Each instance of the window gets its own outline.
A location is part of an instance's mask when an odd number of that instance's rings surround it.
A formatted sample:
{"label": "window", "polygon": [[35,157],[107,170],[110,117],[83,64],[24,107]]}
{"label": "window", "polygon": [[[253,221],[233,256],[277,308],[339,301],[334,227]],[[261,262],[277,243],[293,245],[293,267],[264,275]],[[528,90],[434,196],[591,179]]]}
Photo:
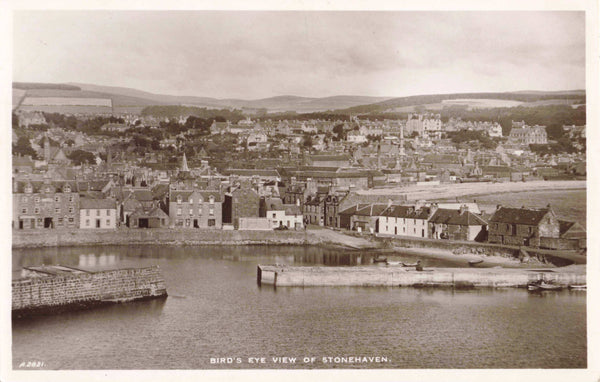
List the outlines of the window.
{"label": "window", "polygon": [[272,214],[274,219],[276,218],[276,213],[274,213]]}
{"label": "window", "polygon": [[28,198],[24,196],[24,197],[21,198],[21,202],[23,203],[27,203],[28,202]]}
{"label": "window", "polygon": [[34,198],[34,202],[36,203],[39,203],[40,202],[40,198],[41,197],[37,196]]}
{"label": "window", "polygon": [[189,211],[189,215],[193,215],[194,213],[193,212],[193,208],[190,208]]}
{"label": "window", "polygon": [[209,198],[209,202],[210,204],[214,204],[215,200],[214,196],[211,195]]}
{"label": "window", "polygon": [[208,219],[208,226],[212,226],[211,227],[216,225],[216,223],[215,219]]}
{"label": "window", "polygon": [[106,216],[110,216],[110,209],[107,209],[106,212]]}
{"label": "window", "polygon": [[110,225],[110,219],[107,219],[106,222],[106,226],[109,227]]}
{"label": "window", "polygon": [[26,194],[27,193],[32,193],[33,191],[32,187],[31,185],[27,185],[24,190]]}
{"label": "window", "polygon": [[177,204],[181,204],[182,203],[182,199],[181,196],[177,196]]}
{"label": "window", "polygon": [[182,210],[181,208],[177,208],[177,215],[180,216],[182,215]]}
{"label": "window", "polygon": [[99,209],[97,210],[96,211],[96,216],[100,216],[101,212]]}
{"label": "window", "polygon": [[73,196],[69,196],[68,200],[69,202],[73,202],[74,198],[73,200]]}
{"label": "window", "polygon": [[75,218],[72,217],[68,218],[68,222],[71,223],[75,222],[74,221],[74,219]]}
{"label": "window", "polygon": [[63,223],[63,219],[64,218],[60,217],[58,219],[58,225],[62,225]]}
{"label": "window", "polygon": [[86,219],[86,226],[90,226],[90,220],[88,219]]}
{"label": "window", "polygon": [[71,191],[71,190],[70,186],[65,186],[64,191],[66,193],[70,193]]}
{"label": "window", "polygon": [[90,216],[90,210],[88,209],[86,209],[86,216]]}
{"label": "window", "polygon": [[28,209],[26,208],[22,208],[21,211],[22,214],[27,214]]}
{"label": "window", "polygon": [[41,213],[40,212],[40,211],[39,207],[35,207],[34,209],[34,213],[37,214]]}
{"label": "window", "polygon": [[50,193],[51,192],[51,188],[50,187],[46,187],[45,191],[46,193]]}
{"label": "window", "polygon": [[58,214],[62,213],[61,212],[61,209],[58,207],[55,208],[55,213]]}
{"label": "window", "polygon": [[60,203],[60,196],[55,196],[54,199],[54,201],[58,203],[59,201]]}
{"label": "window", "polygon": [[185,222],[185,226],[188,227],[190,226],[190,219],[186,219]]}
{"label": "window", "polygon": [[73,213],[74,212],[74,208],[73,207],[69,207],[69,213]]}
{"label": "window", "polygon": [[214,215],[214,207],[210,207],[209,210],[209,215]]}
{"label": "window", "polygon": [[194,203],[193,198],[190,198],[188,202],[189,204],[193,204]]}

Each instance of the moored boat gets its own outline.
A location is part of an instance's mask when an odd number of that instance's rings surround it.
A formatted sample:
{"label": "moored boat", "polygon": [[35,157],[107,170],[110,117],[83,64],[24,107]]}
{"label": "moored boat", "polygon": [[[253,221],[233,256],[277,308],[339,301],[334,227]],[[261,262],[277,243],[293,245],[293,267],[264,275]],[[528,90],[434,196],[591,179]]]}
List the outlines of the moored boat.
{"label": "moored boat", "polygon": [[385,257],[376,257],[378,258],[374,258],[373,261],[375,263],[385,263],[387,262],[387,258]]}
{"label": "moored boat", "polygon": [[415,263],[402,263],[404,262],[401,263],[403,267],[415,267],[419,264]]}
{"label": "moored boat", "polygon": [[585,290],[587,289],[587,285],[585,284],[581,284],[583,285],[571,285],[570,284],[569,289],[574,290]]}
{"label": "moored boat", "polygon": [[475,266],[484,262],[484,260],[480,259],[478,260],[474,260],[468,261],[469,266],[473,267],[474,266]]}
{"label": "moored boat", "polygon": [[539,285],[539,288],[542,290],[561,290],[563,287],[559,285],[543,282],[542,281]]}
{"label": "moored boat", "polygon": [[402,264],[401,262],[397,261],[386,261],[386,265],[391,266],[397,266]]}

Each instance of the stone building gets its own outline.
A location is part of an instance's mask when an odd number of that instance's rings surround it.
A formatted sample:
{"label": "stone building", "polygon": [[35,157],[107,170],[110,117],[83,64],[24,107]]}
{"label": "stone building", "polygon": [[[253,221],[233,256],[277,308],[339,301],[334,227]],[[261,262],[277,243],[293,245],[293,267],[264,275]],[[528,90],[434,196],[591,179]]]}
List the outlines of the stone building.
{"label": "stone building", "polygon": [[202,228],[221,229],[223,221],[222,218],[222,207],[223,201],[221,195],[218,191],[198,190],[171,190],[169,197],[169,216],[171,223],[174,227],[195,228]]}
{"label": "stone building", "polygon": [[545,126],[529,126],[525,125],[522,127],[513,127],[510,132],[509,137],[509,142],[513,144],[523,145],[536,144],[547,144],[547,134]]}
{"label": "stone building", "polygon": [[47,179],[42,181],[34,181],[26,180],[13,182],[13,228],[17,229],[70,228],[79,228],[79,196],[75,182],[59,181],[52,181]]}
{"label": "stone building", "polygon": [[237,187],[230,192],[228,196],[226,193],[223,203],[223,224],[233,224],[234,229],[239,229],[239,218],[256,218],[260,217],[259,213],[260,197],[257,191],[247,182],[242,182],[239,187]]}
{"label": "stone building", "polygon": [[559,221],[551,207],[549,206],[543,209],[515,208],[510,208],[499,206],[489,221],[489,227],[488,242],[493,243],[539,247],[541,238],[560,238],[560,228]]}

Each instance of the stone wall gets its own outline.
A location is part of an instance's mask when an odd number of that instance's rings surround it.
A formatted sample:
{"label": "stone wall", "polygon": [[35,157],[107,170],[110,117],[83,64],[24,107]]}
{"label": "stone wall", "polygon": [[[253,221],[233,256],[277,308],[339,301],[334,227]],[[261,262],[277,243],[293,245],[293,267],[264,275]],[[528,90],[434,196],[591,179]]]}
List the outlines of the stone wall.
{"label": "stone wall", "polygon": [[393,286],[437,286],[458,287],[462,286],[481,287],[525,287],[528,283],[540,280],[550,281],[563,286],[582,284],[586,284],[586,275],[582,273],[556,273],[538,272],[519,269],[473,269],[451,268],[436,268],[421,272],[412,269],[393,267],[308,267],[272,266],[258,265],[257,270],[257,280],[261,285],[288,286]]}
{"label": "stone wall", "polygon": [[158,267],[154,267],[135,269],[124,269],[91,273],[62,275],[47,277],[35,277],[13,280],[12,285],[12,311],[23,312],[89,302],[101,302],[115,300],[128,300],[166,296],[166,286]]}
{"label": "stone wall", "polygon": [[133,245],[140,244],[165,244],[212,245],[279,244],[298,245],[322,243],[322,239],[305,231],[248,231],[226,230],[193,229],[119,229],[117,230],[94,230],[93,232],[81,230],[54,230],[38,231],[35,235],[13,230],[13,248],[63,246],[121,244]]}

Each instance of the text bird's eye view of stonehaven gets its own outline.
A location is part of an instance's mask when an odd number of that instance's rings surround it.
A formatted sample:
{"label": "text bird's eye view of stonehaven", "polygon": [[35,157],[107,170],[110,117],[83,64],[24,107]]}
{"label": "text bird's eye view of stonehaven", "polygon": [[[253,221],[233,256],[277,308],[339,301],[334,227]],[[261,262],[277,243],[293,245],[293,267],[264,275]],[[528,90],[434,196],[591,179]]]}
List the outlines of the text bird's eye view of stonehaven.
{"label": "text bird's eye view of stonehaven", "polygon": [[12,242],[12,371],[51,370],[403,369],[584,369],[588,368],[586,174],[586,11],[252,11],[16,10],[12,18],[12,168]]}

